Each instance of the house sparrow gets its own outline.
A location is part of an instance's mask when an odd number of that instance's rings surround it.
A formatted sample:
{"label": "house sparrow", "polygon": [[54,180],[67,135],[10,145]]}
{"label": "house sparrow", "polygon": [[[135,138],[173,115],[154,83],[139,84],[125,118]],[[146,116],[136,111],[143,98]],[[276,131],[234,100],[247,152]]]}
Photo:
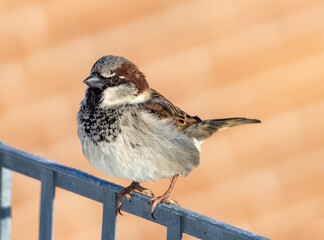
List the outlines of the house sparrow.
{"label": "house sparrow", "polygon": [[[122,202],[125,197],[129,200],[131,193],[135,190],[150,195],[151,210],[152,218],[157,204],[161,202],[169,204],[180,205],[170,197],[178,176],[186,176],[199,165],[199,156],[201,149],[200,144],[214,133],[223,129],[249,123],[261,123],[258,119],[236,118],[202,120],[198,117],[189,115],[177,107],[156,91],[150,88],[143,73],[137,67],[134,63],[122,57],[110,56],[103,56],[93,65],[90,76],[83,81],[88,85],[77,116],[78,126],[78,136],[82,144],[83,153],[92,165],[100,171],[110,176],[131,180],[131,185],[125,188],[120,192],[117,207],[119,214],[122,207]],[[171,183],[165,194],[155,198],[151,190],[140,186],[141,182],[153,182],[164,178],[171,178]]]}

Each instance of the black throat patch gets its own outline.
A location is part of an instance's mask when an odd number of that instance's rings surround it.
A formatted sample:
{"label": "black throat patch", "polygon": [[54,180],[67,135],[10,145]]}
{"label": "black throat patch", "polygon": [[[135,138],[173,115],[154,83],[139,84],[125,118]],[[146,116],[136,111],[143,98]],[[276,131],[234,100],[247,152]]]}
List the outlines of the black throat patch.
{"label": "black throat patch", "polygon": [[108,108],[104,108],[100,107],[102,100],[102,93],[103,91],[99,89],[89,88],[86,94],[86,103],[81,105],[78,115],[79,123],[79,127],[83,135],[88,137],[96,144],[103,141],[108,142],[115,141],[117,137],[122,131],[121,126],[128,126],[127,115],[130,114],[134,117],[137,117],[136,111],[139,109],[133,106],[134,105],[127,104],[120,106],[113,106]]}

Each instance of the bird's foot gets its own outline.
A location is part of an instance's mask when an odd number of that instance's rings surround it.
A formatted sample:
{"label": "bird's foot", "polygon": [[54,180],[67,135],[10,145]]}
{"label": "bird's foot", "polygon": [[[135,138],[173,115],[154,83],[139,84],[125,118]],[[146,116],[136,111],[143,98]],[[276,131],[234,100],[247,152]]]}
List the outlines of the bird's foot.
{"label": "bird's foot", "polygon": [[156,218],[154,216],[155,209],[158,203],[162,202],[168,204],[176,205],[180,207],[179,203],[171,198],[170,197],[177,179],[178,177],[178,175],[176,175],[172,177],[171,182],[168,189],[167,190],[163,195],[158,197],[154,197],[149,200],[149,204],[152,204],[151,209],[151,215],[154,220],[156,220]]}
{"label": "bird's foot", "polygon": [[152,191],[150,189],[142,187],[142,186],[139,185],[141,184],[138,184],[135,190],[140,191],[138,192],[142,193],[146,195],[149,195],[150,197],[154,197],[154,195]]}
{"label": "bird's foot", "polygon": [[132,182],[129,186],[121,190],[118,195],[119,196],[119,200],[117,204],[117,210],[120,215],[122,215],[121,210],[123,201],[126,196],[126,198],[128,201],[132,201],[130,200],[131,194],[132,194],[134,190],[136,190],[144,194],[148,195],[152,197],[154,197],[154,196],[153,192],[149,189],[143,187],[137,182]]}
{"label": "bird's foot", "polygon": [[156,220],[156,218],[154,216],[155,209],[158,203],[162,203],[175,205],[180,207],[180,204],[175,200],[171,198],[170,197],[171,194],[167,192],[163,195],[158,197],[154,197],[149,200],[149,204],[152,204],[151,209],[151,215],[154,220]]}

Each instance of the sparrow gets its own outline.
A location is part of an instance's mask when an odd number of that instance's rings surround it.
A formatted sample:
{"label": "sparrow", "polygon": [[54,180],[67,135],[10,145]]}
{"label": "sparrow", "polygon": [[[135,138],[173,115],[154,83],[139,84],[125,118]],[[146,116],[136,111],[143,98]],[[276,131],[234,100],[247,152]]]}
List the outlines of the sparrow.
{"label": "sparrow", "polygon": [[[119,192],[118,197],[117,209],[119,214],[125,197],[129,200],[134,190],[151,196],[149,202],[151,206],[150,211],[153,218],[155,209],[158,203],[174,204],[179,206],[178,202],[172,199],[171,195],[178,176],[186,176],[199,165],[200,159],[201,145],[205,140],[218,131],[243,124],[260,123],[260,120],[239,117],[233,118],[202,120],[196,116],[191,116],[173,104],[158,92],[150,88],[145,76],[134,63],[122,57],[109,55],[103,57],[96,61],[91,70],[90,75],[83,82],[88,86],[77,116],[78,130],[78,136],[81,142],[84,155],[92,166],[107,175],[133,181],[130,185]],[[164,194],[155,198],[152,191],[141,186],[140,183],[147,182],[153,182],[165,178],[171,179],[170,185]]]}

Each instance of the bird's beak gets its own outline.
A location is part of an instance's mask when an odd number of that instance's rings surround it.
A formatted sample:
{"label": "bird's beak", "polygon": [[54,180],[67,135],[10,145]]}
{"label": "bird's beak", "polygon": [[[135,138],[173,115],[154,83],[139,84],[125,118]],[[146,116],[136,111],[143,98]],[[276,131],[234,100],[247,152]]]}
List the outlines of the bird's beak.
{"label": "bird's beak", "polygon": [[100,88],[100,90],[103,86],[103,84],[102,80],[96,73],[92,73],[89,77],[86,78],[83,82],[89,86],[89,87],[96,88]]}

